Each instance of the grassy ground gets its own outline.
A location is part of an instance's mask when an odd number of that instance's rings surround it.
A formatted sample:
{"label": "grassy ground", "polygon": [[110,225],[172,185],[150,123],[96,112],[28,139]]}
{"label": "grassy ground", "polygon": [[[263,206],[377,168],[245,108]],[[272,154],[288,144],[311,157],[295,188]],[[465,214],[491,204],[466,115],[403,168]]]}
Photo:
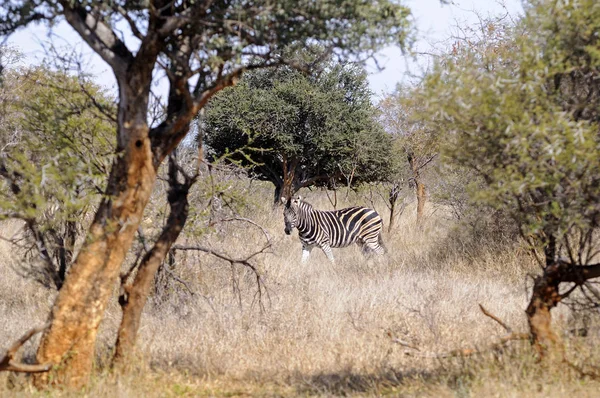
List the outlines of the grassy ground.
{"label": "grassy ground", "polygon": [[[527,343],[513,342],[502,352],[487,351],[469,358],[436,358],[436,354],[459,348],[491,346],[505,331],[479,311],[479,302],[518,331],[526,331],[525,307],[527,302],[528,274],[537,270],[534,261],[516,246],[508,246],[499,239],[488,239],[485,247],[475,247],[465,238],[456,238],[456,225],[441,208],[429,207],[423,230],[415,228],[414,209],[409,206],[392,233],[384,235],[389,254],[385,260],[364,260],[357,247],[335,250],[336,265],[329,264],[322,252],[315,250],[308,265],[300,265],[301,246],[296,235],[284,236],[281,210],[271,210],[268,193],[258,190],[246,211],[248,216],[265,227],[273,239],[272,252],[255,258],[267,289],[259,300],[254,274],[238,265],[233,266],[203,254],[181,253],[176,256],[175,273],[182,282],[168,280],[146,307],[138,340],[139,358],[126,375],[113,375],[105,368],[121,313],[115,299],[110,303],[98,344],[98,373],[86,394],[92,396],[341,396],[538,396],[596,396],[600,384],[563,365],[539,365]],[[20,261],[8,243],[0,241],[0,348],[4,348],[25,331],[44,322],[56,294],[18,276],[14,269]],[[248,223],[230,222],[202,238],[202,243],[236,258],[257,251],[264,239],[261,231]],[[571,337],[567,331],[595,321],[574,315],[565,307],[553,311],[557,329],[564,331],[570,359],[581,366],[600,362],[594,343],[598,330],[590,326],[587,337]],[[25,377],[0,374],[0,396],[37,395]],[[332,208],[324,194],[309,191],[306,198],[319,208]],[[1,227],[4,238],[18,231],[18,224],[6,223]],[[337,205],[369,204],[365,197],[354,196]],[[36,340],[25,345],[25,358],[32,358]],[[385,206],[375,201],[375,207],[385,216]],[[70,394],[53,391],[51,395],[66,396]],[[398,339],[417,349],[397,344]]]}

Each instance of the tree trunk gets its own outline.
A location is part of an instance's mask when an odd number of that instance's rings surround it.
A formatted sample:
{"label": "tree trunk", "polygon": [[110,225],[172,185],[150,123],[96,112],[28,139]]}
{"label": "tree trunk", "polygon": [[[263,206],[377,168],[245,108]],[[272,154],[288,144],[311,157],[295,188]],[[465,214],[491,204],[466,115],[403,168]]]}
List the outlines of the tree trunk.
{"label": "tree trunk", "polygon": [[37,363],[51,363],[57,365],[51,373],[36,375],[36,384],[41,387],[49,383],[65,385],[76,389],[86,385],[92,369],[97,332],[124,258],[129,249],[154,185],[156,174],[146,120],[149,82],[146,90],[120,86],[119,125],[117,151],[118,155],[113,164],[106,191],[106,197],[102,200],[86,239],[58,295],[50,316],[51,325],[43,335],[37,353]]}
{"label": "tree trunk", "polygon": [[291,198],[295,192],[295,181],[296,167],[298,163],[298,159],[292,158],[289,162],[286,156],[284,154],[282,168],[283,166],[283,184],[282,189],[281,196],[287,199]]}
{"label": "tree trunk", "polygon": [[388,227],[388,233],[390,233],[394,227],[396,215],[396,206],[399,196],[401,188],[399,183],[394,183],[390,189],[388,199],[390,214],[390,219]]}
{"label": "tree trunk", "polygon": [[143,257],[133,283],[125,288],[125,295],[120,301],[123,311],[122,321],[119,328],[113,365],[123,366],[130,357],[133,352],[140,323],[141,315],[151,289],[156,273],[169,251],[172,245],[178,238],[186,222],[188,214],[188,191],[194,180],[181,184],[177,182],[177,169],[172,157],[169,161],[169,169],[171,187],[169,193],[170,214],[160,236],[150,251]]}
{"label": "tree trunk", "polygon": [[283,184],[280,184],[274,183],[275,187],[274,192],[274,206],[279,206],[281,203],[282,194]]}
{"label": "tree trunk", "polygon": [[558,335],[553,331],[551,321],[552,323],[551,311],[561,300],[559,293],[559,286],[561,279],[558,274],[560,265],[556,264],[545,268],[543,275],[536,277],[530,301],[526,311],[527,316],[533,343],[536,350],[542,358],[558,353],[562,352],[562,344]]}
{"label": "tree trunk", "polygon": [[407,155],[408,161],[411,169],[412,175],[414,182],[416,191],[417,203],[417,225],[421,225],[424,213],[424,209],[426,200],[426,191],[425,186],[421,180],[420,171],[420,166],[410,150]]}
{"label": "tree trunk", "polygon": [[417,207],[417,224],[421,226],[423,220],[425,203],[426,201],[426,193],[425,186],[419,179],[415,180],[416,185]]}

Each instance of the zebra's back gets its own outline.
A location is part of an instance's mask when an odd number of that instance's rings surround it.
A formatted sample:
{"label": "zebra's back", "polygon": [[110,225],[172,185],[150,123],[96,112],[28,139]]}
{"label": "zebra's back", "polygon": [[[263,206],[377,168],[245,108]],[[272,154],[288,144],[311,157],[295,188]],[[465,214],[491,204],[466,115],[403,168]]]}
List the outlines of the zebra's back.
{"label": "zebra's back", "polygon": [[328,235],[331,247],[339,248],[347,246],[359,241],[365,242],[372,241],[377,241],[382,227],[382,219],[375,210],[363,207],[352,207],[333,211],[316,211],[315,215],[321,227]]}

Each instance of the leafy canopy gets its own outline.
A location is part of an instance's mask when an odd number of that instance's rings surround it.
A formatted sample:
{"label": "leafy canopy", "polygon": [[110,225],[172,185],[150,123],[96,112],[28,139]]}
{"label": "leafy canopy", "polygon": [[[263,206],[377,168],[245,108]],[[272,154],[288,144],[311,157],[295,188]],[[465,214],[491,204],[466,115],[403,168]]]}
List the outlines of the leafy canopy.
{"label": "leafy canopy", "polygon": [[490,26],[488,32],[502,30],[505,34],[480,46],[465,47],[443,59],[426,79],[425,87],[420,93],[428,111],[423,114],[445,134],[445,153],[459,164],[473,169],[486,183],[473,194],[480,200],[508,212],[526,236],[545,249],[547,260],[553,261],[561,246],[570,255],[572,263],[583,264],[591,259],[592,235],[600,220],[600,127],[597,117],[600,68],[598,28],[600,24],[600,7],[596,1],[581,0],[568,2],[544,0],[528,1],[526,16],[515,26]]}
{"label": "leafy canopy", "polygon": [[370,101],[370,93],[364,71],[356,66],[335,64],[330,62],[322,65],[319,73],[314,76],[309,76],[287,67],[254,72],[244,77],[237,86],[223,91],[210,102],[205,115],[205,142],[214,155],[218,156],[247,147],[246,156],[238,155],[237,159],[242,165],[251,167],[258,177],[273,182],[276,186],[282,184],[285,176],[291,173],[294,178],[294,191],[304,186],[319,185],[330,185],[337,182],[352,184],[384,178],[390,169],[391,139],[374,120],[374,108]]}

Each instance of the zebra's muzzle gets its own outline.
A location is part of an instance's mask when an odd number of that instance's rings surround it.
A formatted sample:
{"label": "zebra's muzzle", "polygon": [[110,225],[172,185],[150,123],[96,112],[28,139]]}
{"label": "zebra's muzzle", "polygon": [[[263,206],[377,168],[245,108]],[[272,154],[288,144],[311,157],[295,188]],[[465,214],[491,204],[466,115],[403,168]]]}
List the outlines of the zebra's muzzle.
{"label": "zebra's muzzle", "polygon": [[291,233],[291,229],[285,228],[285,233],[288,235],[292,234]]}

